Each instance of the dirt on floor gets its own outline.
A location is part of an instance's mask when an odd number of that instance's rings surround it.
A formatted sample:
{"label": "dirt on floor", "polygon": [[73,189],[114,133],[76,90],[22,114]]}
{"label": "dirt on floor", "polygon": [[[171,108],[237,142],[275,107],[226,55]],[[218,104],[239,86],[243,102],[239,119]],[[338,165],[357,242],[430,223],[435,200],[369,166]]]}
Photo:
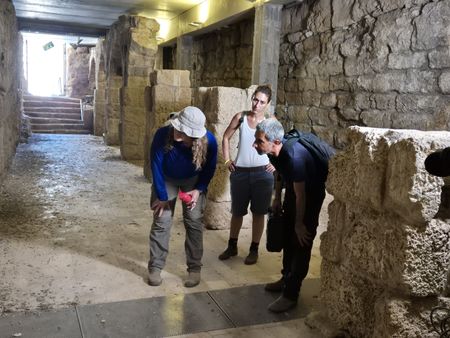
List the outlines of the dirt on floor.
{"label": "dirt on floor", "polygon": [[[197,288],[187,289],[182,285],[186,272],[184,249],[184,229],[177,211],[171,235],[170,251],[166,268],[162,273],[163,283],[159,288],[147,286],[148,238],[152,215],[149,209],[150,185],[143,176],[142,164],[122,161],[118,147],[105,146],[101,138],[88,135],[56,135],[34,134],[27,144],[19,145],[14,162],[0,190],[0,314],[65,307],[76,304],[99,303],[168,295],[263,283],[278,279],[281,266],[281,255],[266,252],[261,243],[260,258],[256,265],[248,266],[242,264],[250,242],[250,229],[243,229],[239,241],[239,256],[223,262],[216,258],[225,247],[228,237],[228,230],[206,230],[204,238],[205,246],[201,284]],[[319,277],[320,257],[316,241],[309,278]],[[327,216],[325,212],[321,221],[321,231],[325,228]]]}

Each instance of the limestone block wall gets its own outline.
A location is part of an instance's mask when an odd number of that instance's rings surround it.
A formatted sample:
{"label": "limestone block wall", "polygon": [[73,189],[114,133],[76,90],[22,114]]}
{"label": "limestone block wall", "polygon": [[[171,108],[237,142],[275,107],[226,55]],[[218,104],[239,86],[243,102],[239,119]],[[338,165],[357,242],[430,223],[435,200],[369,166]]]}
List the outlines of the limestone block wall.
{"label": "limestone block wall", "polygon": [[75,49],[69,44],[67,46],[67,83],[66,92],[67,96],[77,98],[81,98],[85,95],[92,95],[93,93],[89,83],[90,52],[90,48],[86,47],[79,47]]}
{"label": "limestone block wall", "polygon": [[295,125],[304,130],[313,130],[330,142],[340,147],[345,143],[345,127],[352,125],[399,129],[444,130],[449,128],[450,76],[450,41],[447,36],[450,26],[450,1],[411,0],[382,0],[378,1],[364,0],[319,0],[303,2],[297,6],[283,10],[283,24],[280,49],[280,66],[278,76],[277,112],[286,125]]}
{"label": "limestone block wall", "polygon": [[191,78],[193,87],[227,86],[231,87],[246,88],[251,85],[252,71],[253,36],[254,24],[253,19],[248,19],[214,32],[202,35],[194,39],[193,46],[193,61]]}
{"label": "limestone block wall", "polygon": [[329,221],[327,231],[321,236],[321,299],[327,316],[341,329],[348,331],[352,337],[424,337],[430,334],[429,314],[432,307],[442,303],[446,300],[441,297],[446,287],[450,260],[450,222],[447,218],[449,205],[441,204],[443,179],[429,175],[424,168],[424,161],[427,155],[434,150],[450,145],[450,132],[426,132],[414,130],[400,130],[351,127],[348,138],[349,145],[331,161],[327,189],[335,197],[329,208]]}
{"label": "limestone block wall", "polygon": [[129,29],[129,33],[125,35],[126,39],[122,43],[122,59],[124,69],[123,86],[121,89],[120,112],[120,148],[122,158],[126,160],[144,160],[145,154],[143,147],[146,131],[145,127],[146,123],[145,102],[145,90],[149,83],[149,75],[154,69],[157,51],[156,34],[159,29],[159,25],[155,20],[137,16],[129,17],[130,24]]}
{"label": "limestone block wall", "polygon": [[154,134],[158,128],[162,127],[169,117],[169,113],[179,111],[185,107],[191,105],[192,98],[189,75],[189,71],[183,70],[156,70],[150,74],[150,84],[152,85],[147,87],[145,93],[146,110],[145,129],[145,135],[143,147],[144,159],[144,173],[145,177],[151,180],[151,175],[149,157],[151,144]]}
{"label": "limestone block wall", "polygon": [[[253,86],[247,89],[243,89],[226,87],[202,87],[194,90],[193,97],[193,105],[198,107],[205,113],[207,122],[207,129],[211,131],[215,136],[217,140],[219,148],[219,154],[216,172],[208,188],[208,199],[204,216],[204,220],[206,227],[214,229],[224,228],[228,227],[231,216],[230,211],[231,201],[229,179],[229,172],[224,163],[222,156],[222,137],[233,116],[238,112],[248,110],[251,105],[251,96],[257,87]],[[237,153],[238,137],[238,133],[234,134],[230,144],[230,155],[234,159]]]}
{"label": "limestone block wall", "polygon": [[4,0],[0,7],[0,183],[1,183],[9,167],[15,153],[19,138],[20,132],[20,101],[21,99],[19,90],[20,86],[20,79],[22,71],[21,62],[21,38],[17,28],[17,21],[13,4],[10,0]]}
{"label": "limestone block wall", "polygon": [[102,136],[105,131],[105,119],[106,97],[105,93],[106,89],[106,83],[105,60],[105,39],[99,39],[95,48],[95,79],[94,102],[94,135],[98,136]]}

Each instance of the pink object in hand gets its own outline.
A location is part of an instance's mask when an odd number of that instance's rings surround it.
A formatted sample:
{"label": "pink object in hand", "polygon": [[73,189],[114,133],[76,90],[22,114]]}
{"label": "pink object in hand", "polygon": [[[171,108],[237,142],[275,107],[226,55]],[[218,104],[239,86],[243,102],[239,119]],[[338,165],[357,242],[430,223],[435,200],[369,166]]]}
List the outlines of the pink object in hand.
{"label": "pink object in hand", "polygon": [[181,191],[180,190],[178,196],[182,202],[186,203],[186,204],[191,202],[192,198],[192,195],[189,194]]}

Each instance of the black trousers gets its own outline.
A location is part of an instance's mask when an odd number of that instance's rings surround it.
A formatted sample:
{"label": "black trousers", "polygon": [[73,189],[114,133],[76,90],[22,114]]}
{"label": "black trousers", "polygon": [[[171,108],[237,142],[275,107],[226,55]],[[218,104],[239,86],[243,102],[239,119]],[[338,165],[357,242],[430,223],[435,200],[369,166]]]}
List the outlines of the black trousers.
{"label": "black trousers", "polygon": [[325,197],[325,189],[324,185],[318,185],[317,189],[306,193],[304,224],[310,234],[312,234],[311,238],[306,245],[301,245],[295,231],[296,205],[296,197],[292,185],[286,187],[285,198],[283,204],[285,218],[284,223],[283,268],[282,272],[285,283],[285,287],[283,293],[284,297],[297,301],[301,285],[308,272],[313,242],[317,232],[318,223],[320,211]]}

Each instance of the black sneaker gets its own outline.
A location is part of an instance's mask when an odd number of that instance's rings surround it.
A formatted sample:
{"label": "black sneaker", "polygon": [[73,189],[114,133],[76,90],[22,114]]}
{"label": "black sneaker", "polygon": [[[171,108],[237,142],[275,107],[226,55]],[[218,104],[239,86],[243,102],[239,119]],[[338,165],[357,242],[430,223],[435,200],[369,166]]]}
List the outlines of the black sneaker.
{"label": "black sneaker", "polygon": [[275,282],[265,284],[265,290],[271,292],[282,292],[285,285],[285,282],[283,276],[281,279]]}
{"label": "black sneaker", "polygon": [[228,246],[226,250],[218,256],[219,260],[226,260],[233,256],[236,256],[238,252],[237,251],[237,247],[232,247]]}

